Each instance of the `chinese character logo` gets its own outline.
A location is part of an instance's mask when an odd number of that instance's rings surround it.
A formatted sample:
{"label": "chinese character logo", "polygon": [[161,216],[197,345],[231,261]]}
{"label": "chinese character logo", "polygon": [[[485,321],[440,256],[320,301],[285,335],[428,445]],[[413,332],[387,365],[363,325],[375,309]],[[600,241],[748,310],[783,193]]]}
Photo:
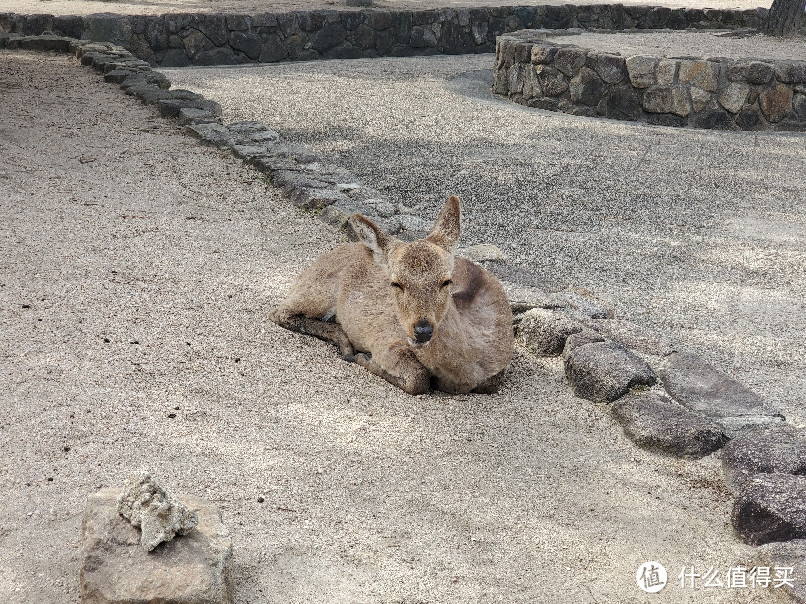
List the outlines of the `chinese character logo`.
{"label": "chinese character logo", "polygon": [[667,580],[667,573],[665,569],[659,562],[653,561],[648,561],[641,565],[636,572],[636,582],[639,588],[645,592],[650,593],[655,593],[659,592],[666,586]]}

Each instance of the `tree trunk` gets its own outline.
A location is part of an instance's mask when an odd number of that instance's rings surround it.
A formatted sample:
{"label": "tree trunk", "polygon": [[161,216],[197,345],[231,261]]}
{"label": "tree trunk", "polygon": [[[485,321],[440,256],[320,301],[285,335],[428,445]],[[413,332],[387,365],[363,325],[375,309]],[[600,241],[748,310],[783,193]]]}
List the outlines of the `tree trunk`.
{"label": "tree trunk", "polygon": [[767,19],[763,27],[766,34],[777,36],[806,35],[806,0],[774,0]]}

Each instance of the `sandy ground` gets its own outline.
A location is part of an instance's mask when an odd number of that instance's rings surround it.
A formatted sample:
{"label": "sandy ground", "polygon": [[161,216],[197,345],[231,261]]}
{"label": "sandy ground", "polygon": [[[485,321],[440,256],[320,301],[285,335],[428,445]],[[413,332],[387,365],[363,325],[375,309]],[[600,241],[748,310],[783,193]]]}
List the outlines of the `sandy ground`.
{"label": "sandy ground", "polygon": [[[338,357],[326,344],[281,330],[266,321],[266,313],[309,259],[341,241],[341,235],[292,207],[256,173],[227,156],[201,147],[173,126],[65,57],[2,52],[0,63],[0,499],[0,597],[6,603],[76,602],[81,513],[87,496],[101,486],[120,485],[130,470],[145,466],[176,492],[191,492],[219,504],[235,543],[236,602],[650,602],[634,583],[636,568],[649,559],[667,567],[672,583],[652,602],[769,602],[775,594],[763,590],[681,589],[675,578],[683,566],[722,569],[748,562],[751,550],[734,539],[728,521],[731,502],[716,460],[678,461],[639,451],[627,440],[602,407],[571,397],[558,364],[518,354],[502,391],[496,395],[410,397]],[[645,318],[714,348],[718,360],[758,329],[740,302],[789,301],[803,288],[802,174],[804,137],[730,135],[646,128],[530,112],[472,95],[473,77],[445,88],[448,75],[480,67],[484,58],[284,65],[250,70],[187,71],[186,82],[203,81],[213,97],[226,78],[244,78],[240,105],[222,97],[228,113],[270,120],[272,103],[283,103],[283,132],[323,150],[389,193],[410,200],[425,190],[424,215],[446,189],[462,193],[469,202],[467,242],[495,240],[512,256],[552,277],[596,285],[633,319]],[[783,318],[757,336],[780,366],[766,366],[764,353],[736,370],[778,403],[772,382],[795,370],[786,358],[803,336],[799,302],[788,315],[792,327],[779,333]],[[352,82],[347,111],[365,101],[373,80],[415,112],[395,130],[365,131],[380,107],[372,103],[346,128],[335,98]],[[433,164],[412,153],[406,130],[416,123],[432,129],[430,153],[458,148],[431,177],[415,183]],[[477,202],[497,189],[517,227],[502,239]],[[490,130],[456,131],[456,105],[496,120]],[[644,199],[638,217],[628,215],[624,199]],[[597,228],[584,233],[579,216],[598,216]],[[527,142],[546,160],[519,155]],[[255,103],[251,82],[263,86],[264,103]],[[390,165],[409,195],[390,183]],[[395,160],[379,140],[399,146]],[[298,97],[278,98],[296,82]],[[640,171],[622,174],[624,157]],[[302,96],[315,104],[294,108]],[[520,122],[500,131],[513,115]]]}
{"label": "sandy ground", "polygon": [[[447,194],[458,193],[465,203],[466,243],[497,243],[515,264],[538,276],[550,287],[584,286],[613,305],[618,315],[661,332],[757,389],[801,426],[806,423],[801,395],[806,359],[801,343],[806,335],[803,311],[806,228],[802,210],[806,201],[806,135],[793,133],[762,134],[664,128],[606,120],[584,119],[526,108],[489,94],[491,56],[474,56],[313,62],[252,67],[165,70],[177,86],[194,89],[222,103],[229,119],[264,121],[292,140],[312,147],[421,216],[435,215]],[[681,33],[675,39],[690,41],[706,55],[716,55],[744,52],[747,41]],[[766,45],[780,53],[804,54],[795,41]],[[644,51],[671,42],[657,34],[645,37]],[[583,45],[591,36],[569,36],[568,41]]]}
{"label": "sandy ground", "polygon": [[726,32],[666,31],[638,31],[612,34],[585,33],[581,35],[555,36],[549,39],[555,43],[580,45],[589,48],[610,52],[616,52],[624,56],[639,54],[674,57],[692,56],[705,58],[712,57],[722,57],[737,58],[750,57],[768,60],[806,60],[806,42],[802,40],[776,38],[759,34],[736,37],[728,36]]}
{"label": "sandy ground", "polygon": [[[187,0],[134,0],[129,2],[112,0],[3,0],[0,12],[41,13],[60,15],[84,15],[106,12],[122,14],[159,14],[181,12],[206,12],[255,13],[321,9],[356,10],[361,9],[347,7],[337,0]],[[374,5],[378,8],[411,9],[502,5],[495,0],[377,0]],[[652,5],[675,7],[699,5],[715,8],[753,9],[759,6],[769,7],[769,3],[756,0],[714,0],[706,2],[682,3],[678,0],[655,0]],[[521,6],[548,4],[563,4],[560,0],[514,0],[506,4]],[[637,5],[648,4],[644,0],[625,0],[620,4]],[[587,0],[586,4],[609,4],[611,0]]]}

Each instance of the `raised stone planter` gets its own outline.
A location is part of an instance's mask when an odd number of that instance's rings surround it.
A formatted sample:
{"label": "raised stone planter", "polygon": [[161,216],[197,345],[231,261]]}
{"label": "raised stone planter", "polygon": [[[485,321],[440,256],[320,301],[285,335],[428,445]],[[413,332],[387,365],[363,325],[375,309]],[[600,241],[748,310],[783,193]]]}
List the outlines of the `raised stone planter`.
{"label": "raised stone planter", "polygon": [[492,52],[495,48],[496,37],[507,32],[529,28],[567,28],[642,29],[703,27],[720,28],[755,27],[761,23],[767,10],[668,9],[647,6],[597,5],[563,5],[450,8],[430,10],[343,9],[245,15],[225,14],[169,14],[157,16],[130,16],[105,13],[85,16],[24,15],[0,12],[0,34],[38,35],[48,32],[63,36],[117,44],[155,65],[170,66],[232,64],[327,58],[370,58],[380,56],[411,56],[437,54],[466,54]]}
{"label": "raised stone planter", "polygon": [[498,37],[493,92],[528,106],[580,115],[646,122],[660,125],[732,130],[806,130],[806,61],[765,61],[760,59],[682,58],[639,55],[625,57],[575,46],[555,44],[545,38],[550,32],[526,30]]}

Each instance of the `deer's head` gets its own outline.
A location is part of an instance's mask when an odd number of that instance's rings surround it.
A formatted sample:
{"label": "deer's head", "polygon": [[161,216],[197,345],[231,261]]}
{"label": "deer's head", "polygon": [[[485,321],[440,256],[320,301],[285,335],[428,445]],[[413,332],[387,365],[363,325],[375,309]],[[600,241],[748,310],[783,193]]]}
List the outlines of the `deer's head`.
{"label": "deer's head", "polygon": [[428,343],[435,334],[451,303],[452,274],[454,266],[453,250],[458,240],[460,232],[460,202],[458,197],[450,196],[429,235],[422,239],[411,242],[404,242],[382,231],[375,223],[363,216],[356,214],[350,218],[350,224],[360,241],[372,251],[375,262],[384,268],[390,290],[395,303],[396,314],[412,346],[422,346]]}

